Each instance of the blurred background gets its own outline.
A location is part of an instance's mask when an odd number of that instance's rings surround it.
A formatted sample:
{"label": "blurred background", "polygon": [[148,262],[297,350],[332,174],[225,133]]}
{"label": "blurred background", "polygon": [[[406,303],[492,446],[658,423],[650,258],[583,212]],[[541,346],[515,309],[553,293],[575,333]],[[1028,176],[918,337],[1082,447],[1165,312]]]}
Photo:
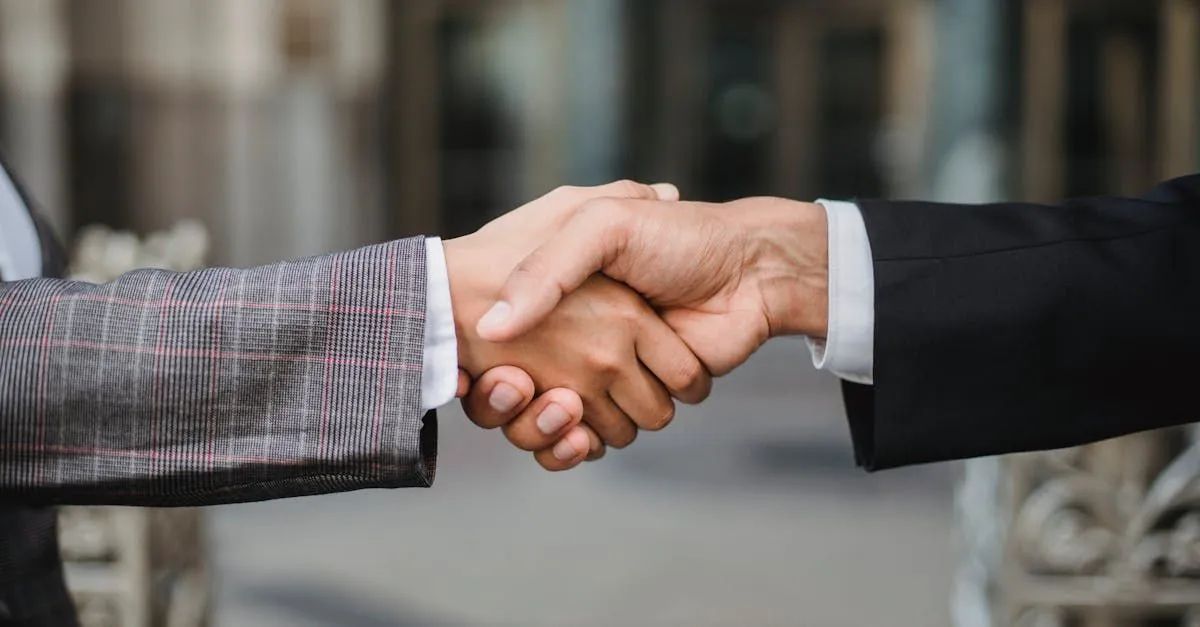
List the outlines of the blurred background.
{"label": "blurred background", "polygon": [[[206,228],[212,263],[249,265],[420,233],[456,236],[560,184],[594,184],[617,178],[675,182],[687,197],[714,201],[767,193],[798,198],[915,197],[965,201],[1138,193],[1160,179],[1194,171],[1200,158],[1200,5],[1197,0],[395,0],[0,0],[0,147],[66,239],[90,223],[145,233],[194,218]],[[490,433],[474,430],[455,407],[443,412],[439,477],[434,490],[357,493],[208,509],[214,625],[615,625],[667,624],[950,625],[955,575],[954,464],[866,475],[854,468],[835,379],[815,374],[801,342],[774,344],[718,385],[710,404],[683,409],[672,428],[578,471],[551,477]]]}

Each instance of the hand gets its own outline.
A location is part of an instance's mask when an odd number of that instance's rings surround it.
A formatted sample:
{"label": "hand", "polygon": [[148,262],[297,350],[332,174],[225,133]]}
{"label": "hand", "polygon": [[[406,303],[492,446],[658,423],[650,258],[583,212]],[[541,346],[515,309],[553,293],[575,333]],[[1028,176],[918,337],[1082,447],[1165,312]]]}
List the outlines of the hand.
{"label": "hand", "polygon": [[[582,400],[583,419],[605,443],[620,447],[633,441],[638,429],[661,429],[675,414],[671,396],[696,403],[707,395],[711,383],[703,367],[686,346],[638,295],[610,280],[595,276],[568,298],[532,332],[502,345],[481,339],[475,331],[478,320],[494,301],[500,286],[515,264],[588,200],[616,196],[658,199],[656,189],[626,181],[595,188],[561,188],[493,222],[474,234],[444,243],[462,367],[474,375],[497,365],[512,365],[529,372],[541,392],[558,388],[574,390]],[[532,418],[514,420],[505,434],[519,447],[540,451],[560,440],[573,427],[569,421],[564,428],[550,433],[537,428],[540,399],[527,410]],[[597,447],[579,447],[580,459]],[[658,189],[672,194],[670,186]]]}
{"label": "hand", "polygon": [[505,283],[499,301],[479,323],[479,337],[503,343],[522,336],[597,271],[632,287],[652,303],[714,376],[724,374],[741,364],[769,337],[796,334],[825,337],[827,322],[827,229],[824,210],[817,205],[774,198],[749,198],[722,204],[621,199],[595,199],[565,218],[557,216],[539,247],[518,264]]}
{"label": "hand", "polygon": [[[460,370],[459,396],[465,413],[477,425],[486,429],[501,427],[507,438],[521,449],[530,449],[531,436],[542,431],[538,421],[552,403],[568,417],[568,426],[558,441],[534,451],[534,458],[545,470],[558,471],[573,468],[585,460],[590,461],[602,458],[606,452],[606,446],[595,431],[582,422],[582,399],[572,390],[557,387],[536,396],[534,382],[526,372],[513,366],[497,366],[487,371],[473,382],[465,371]],[[560,413],[553,413],[540,421],[543,424]]]}

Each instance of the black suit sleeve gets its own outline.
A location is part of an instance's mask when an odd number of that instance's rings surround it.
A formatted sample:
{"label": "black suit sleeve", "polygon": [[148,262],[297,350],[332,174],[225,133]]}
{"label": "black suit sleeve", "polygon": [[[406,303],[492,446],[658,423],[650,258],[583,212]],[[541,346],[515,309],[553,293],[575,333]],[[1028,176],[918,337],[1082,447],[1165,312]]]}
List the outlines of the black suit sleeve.
{"label": "black suit sleeve", "polygon": [[1099,198],[1072,200],[1056,206],[1009,204],[970,206],[907,202],[860,202],[874,258],[875,285],[874,386],[843,384],[857,462],[869,469],[993,454],[1070,446],[1143,430],[1200,420],[1193,386],[1200,381],[1200,174],[1166,182],[1141,199]]}

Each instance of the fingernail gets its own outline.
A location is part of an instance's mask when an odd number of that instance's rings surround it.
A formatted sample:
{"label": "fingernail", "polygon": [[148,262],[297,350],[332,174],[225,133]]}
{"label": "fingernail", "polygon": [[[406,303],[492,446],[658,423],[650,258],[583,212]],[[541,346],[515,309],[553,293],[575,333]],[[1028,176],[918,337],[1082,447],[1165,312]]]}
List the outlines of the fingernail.
{"label": "fingernail", "polygon": [[511,314],[512,308],[510,304],[504,301],[498,301],[482,316],[477,325],[477,331],[484,332],[495,329],[503,324]]}
{"label": "fingernail", "polygon": [[668,183],[657,183],[650,186],[655,190],[659,200],[677,200],[681,197],[678,189],[675,185]]}
{"label": "fingernail", "polygon": [[536,419],[536,425],[541,432],[547,435],[551,435],[561,430],[570,420],[570,416],[563,408],[556,404],[552,403],[544,408],[539,414]]}
{"label": "fingernail", "polygon": [[504,413],[512,410],[522,401],[522,395],[516,388],[506,383],[501,382],[495,385],[489,396],[489,404],[495,411]]}
{"label": "fingernail", "polygon": [[568,440],[569,439],[564,438],[554,445],[552,452],[553,456],[560,461],[567,461],[575,458],[580,454]]}

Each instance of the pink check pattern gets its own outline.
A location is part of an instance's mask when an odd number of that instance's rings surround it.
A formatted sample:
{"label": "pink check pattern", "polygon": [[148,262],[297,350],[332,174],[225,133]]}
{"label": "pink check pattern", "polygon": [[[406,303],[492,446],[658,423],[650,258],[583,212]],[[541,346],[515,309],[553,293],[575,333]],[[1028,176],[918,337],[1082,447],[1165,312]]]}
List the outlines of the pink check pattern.
{"label": "pink check pattern", "polygon": [[44,278],[0,284],[0,498],[28,503],[79,503],[193,505],[256,500],[373,487],[428,486],[435,468],[436,424],[420,407],[426,279],[424,239],[410,238],[347,252],[247,269],[218,268],[186,273],[140,269],[104,286]]}

